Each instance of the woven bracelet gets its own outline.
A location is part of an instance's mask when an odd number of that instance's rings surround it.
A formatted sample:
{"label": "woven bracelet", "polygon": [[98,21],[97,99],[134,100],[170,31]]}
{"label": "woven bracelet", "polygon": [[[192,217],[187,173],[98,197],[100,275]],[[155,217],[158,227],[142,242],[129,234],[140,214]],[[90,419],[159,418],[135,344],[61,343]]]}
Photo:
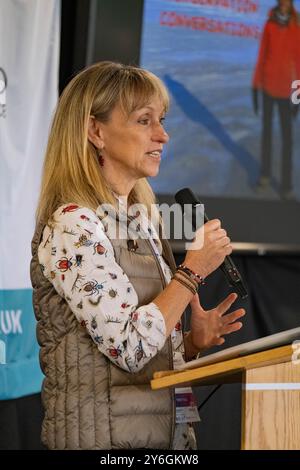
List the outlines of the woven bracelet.
{"label": "woven bracelet", "polygon": [[188,274],[184,271],[180,269],[177,269],[175,273],[181,276],[185,279],[189,281],[193,286],[196,290],[197,290],[199,286],[198,282],[194,279]]}
{"label": "woven bracelet", "polygon": [[173,277],[173,279],[180,283],[181,284],[189,290],[190,290],[190,291],[194,296],[197,292],[198,291],[194,288],[192,286],[182,279],[176,276],[176,273]]}

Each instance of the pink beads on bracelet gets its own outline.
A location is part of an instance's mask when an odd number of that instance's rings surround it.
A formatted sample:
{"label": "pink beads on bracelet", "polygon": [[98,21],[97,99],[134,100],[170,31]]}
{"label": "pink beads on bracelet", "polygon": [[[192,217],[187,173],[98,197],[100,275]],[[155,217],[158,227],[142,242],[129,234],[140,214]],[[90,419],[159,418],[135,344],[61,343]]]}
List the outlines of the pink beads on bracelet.
{"label": "pink beads on bracelet", "polygon": [[182,264],[180,264],[177,268],[177,270],[184,272],[189,275],[189,277],[193,280],[194,280],[200,285],[204,285],[205,283],[205,282],[202,276],[196,273],[192,270],[186,266]]}

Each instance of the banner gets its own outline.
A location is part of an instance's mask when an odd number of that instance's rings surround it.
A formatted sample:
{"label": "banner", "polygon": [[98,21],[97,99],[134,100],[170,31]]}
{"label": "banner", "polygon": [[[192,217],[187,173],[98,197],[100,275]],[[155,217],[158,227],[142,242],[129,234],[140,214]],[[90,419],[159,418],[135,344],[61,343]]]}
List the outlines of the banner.
{"label": "banner", "polygon": [[58,94],[58,81],[60,26],[60,0],[2,0],[0,6],[0,257],[1,261],[0,274],[0,399],[15,398],[39,392],[41,387],[42,375],[39,364],[35,328],[36,324],[32,306],[32,292],[29,271],[31,255],[31,241],[34,229],[34,215],[38,198],[44,153],[52,115]]}

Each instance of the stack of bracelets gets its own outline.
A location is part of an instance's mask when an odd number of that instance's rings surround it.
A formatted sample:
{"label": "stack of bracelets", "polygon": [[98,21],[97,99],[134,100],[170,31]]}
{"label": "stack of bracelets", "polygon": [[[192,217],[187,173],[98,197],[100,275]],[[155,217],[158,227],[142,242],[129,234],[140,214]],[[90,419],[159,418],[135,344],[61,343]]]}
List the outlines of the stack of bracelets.
{"label": "stack of bracelets", "polygon": [[196,294],[198,290],[198,286],[201,285],[205,284],[204,280],[200,275],[196,273],[186,266],[182,264],[180,264],[177,268],[177,269],[174,275],[173,274],[173,279],[185,286],[188,289],[194,294]]}

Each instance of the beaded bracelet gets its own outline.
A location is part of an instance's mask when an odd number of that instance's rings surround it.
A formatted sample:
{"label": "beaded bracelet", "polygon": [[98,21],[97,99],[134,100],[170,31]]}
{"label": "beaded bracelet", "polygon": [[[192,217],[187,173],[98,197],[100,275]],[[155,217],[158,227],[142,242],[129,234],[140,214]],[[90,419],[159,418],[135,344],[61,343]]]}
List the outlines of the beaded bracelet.
{"label": "beaded bracelet", "polygon": [[175,274],[173,277],[173,279],[180,283],[189,290],[190,290],[193,295],[195,295],[197,292],[196,288],[192,287],[191,284],[189,284],[181,278]]}
{"label": "beaded bracelet", "polygon": [[195,280],[199,285],[201,285],[205,284],[205,282],[202,276],[196,273],[192,270],[186,266],[182,264],[180,264],[177,269],[182,271],[189,275],[191,279]]}

